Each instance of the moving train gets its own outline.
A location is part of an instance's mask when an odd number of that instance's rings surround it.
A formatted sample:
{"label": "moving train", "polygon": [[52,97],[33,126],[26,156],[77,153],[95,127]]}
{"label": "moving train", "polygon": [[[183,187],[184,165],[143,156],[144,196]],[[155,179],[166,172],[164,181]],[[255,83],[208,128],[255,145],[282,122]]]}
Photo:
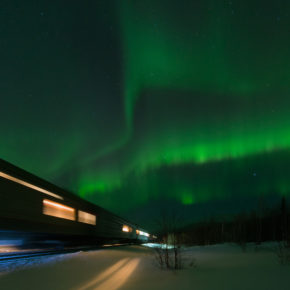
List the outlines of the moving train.
{"label": "moving train", "polygon": [[154,238],[148,232],[134,224],[96,205],[84,200],[79,197],[5,161],[0,158],[0,240],[8,237],[6,236],[21,236],[26,239],[53,240],[82,243],[95,243],[102,244],[106,243],[139,242],[146,242]]}

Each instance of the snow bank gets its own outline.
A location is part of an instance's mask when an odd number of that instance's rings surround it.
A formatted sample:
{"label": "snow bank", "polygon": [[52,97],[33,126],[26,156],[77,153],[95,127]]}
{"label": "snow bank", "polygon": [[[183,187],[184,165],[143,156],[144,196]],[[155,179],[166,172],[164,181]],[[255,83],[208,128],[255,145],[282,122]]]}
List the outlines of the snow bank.
{"label": "snow bank", "polygon": [[77,290],[96,289],[102,290],[127,289],[141,290],[156,289],[182,289],[211,290],[215,289],[230,290],[286,290],[290,289],[290,267],[280,265],[274,251],[275,244],[265,244],[258,252],[253,245],[250,245],[245,253],[236,245],[225,244],[212,246],[187,248],[183,250],[184,264],[184,269],[175,272],[158,268],[152,249],[139,246],[124,247],[88,252],[82,252],[54,257],[35,258],[23,264],[15,264],[2,272],[0,276],[0,288],[5,290],[14,289],[73,289]]}

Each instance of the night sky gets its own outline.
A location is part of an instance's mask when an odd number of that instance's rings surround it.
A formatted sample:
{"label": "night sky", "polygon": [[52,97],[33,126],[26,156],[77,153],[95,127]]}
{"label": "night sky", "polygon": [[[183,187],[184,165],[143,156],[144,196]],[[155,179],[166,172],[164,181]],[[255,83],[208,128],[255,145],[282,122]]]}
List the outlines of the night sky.
{"label": "night sky", "polygon": [[154,216],[167,209],[175,211],[187,222],[214,216],[225,216],[257,208],[261,200],[269,207],[290,191],[290,3],[280,0],[272,1],[238,0],[228,1],[206,0],[176,0],[54,1],[34,0],[28,1],[2,0],[0,7],[0,157],[75,193],[86,199],[134,221],[150,226]]}

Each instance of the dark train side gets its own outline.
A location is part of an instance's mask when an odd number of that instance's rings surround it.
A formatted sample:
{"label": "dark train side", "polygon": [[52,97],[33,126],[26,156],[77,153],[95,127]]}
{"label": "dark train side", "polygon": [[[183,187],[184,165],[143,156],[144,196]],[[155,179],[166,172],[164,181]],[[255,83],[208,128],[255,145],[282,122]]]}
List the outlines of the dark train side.
{"label": "dark train side", "polygon": [[48,182],[13,165],[1,159],[0,160],[0,239],[8,235],[22,235],[26,237],[77,241],[100,243],[125,242],[146,242],[153,239],[149,234],[139,227],[132,223],[98,206],[86,201],[75,195]]}

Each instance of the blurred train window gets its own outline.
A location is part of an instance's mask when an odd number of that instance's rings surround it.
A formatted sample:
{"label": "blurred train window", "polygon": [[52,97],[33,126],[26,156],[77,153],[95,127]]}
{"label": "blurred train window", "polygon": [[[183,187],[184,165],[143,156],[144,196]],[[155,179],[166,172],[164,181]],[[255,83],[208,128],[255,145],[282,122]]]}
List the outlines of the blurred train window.
{"label": "blurred train window", "polygon": [[62,199],[64,198],[56,194],[39,187],[22,180],[7,174],[3,172],[0,172],[0,177],[2,177],[9,180],[22,185],[24,186],[32,189],[38,191],[56,198],[64,200]]}
{"label": "blurred train window", "polygon": [[122,231],[125,232],[132,232],[133,229],[130,227],[126,225],[123,225]]}
{"label": "blurred train window", "polygon": [[136,230],[136,234],[139,235],[149,237],[150,235],[148,233],[138,230]]}
{"label": "blurred train window", "polygon": [[50,200],[44,199],[43,202],[43,214],[52,216],[65,219],[72,220],[76,220],[75,215],[75,209],[72,208],[61,204],[59,203],[54,202]]}
{"label": "blurred train window", "polygon": [[78,212],[78,221],[84,223],[90,224],[92,225],[96,225],[96,215],[91,214],[80,210]]}

